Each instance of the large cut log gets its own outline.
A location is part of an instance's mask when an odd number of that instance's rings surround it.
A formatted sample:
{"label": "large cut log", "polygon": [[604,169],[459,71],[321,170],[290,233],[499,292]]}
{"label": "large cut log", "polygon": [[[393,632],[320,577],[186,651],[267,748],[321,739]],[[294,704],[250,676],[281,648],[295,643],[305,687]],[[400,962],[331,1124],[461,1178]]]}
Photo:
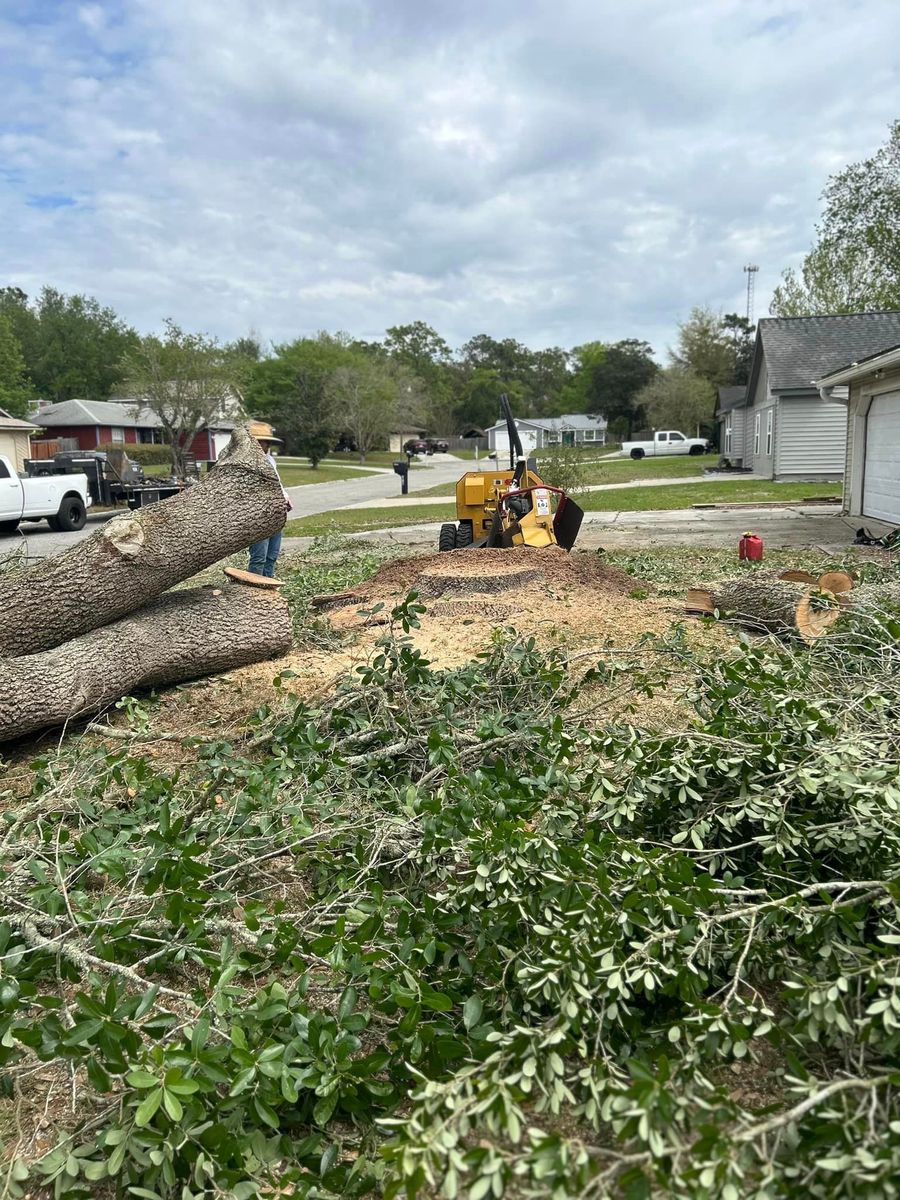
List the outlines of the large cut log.
{"label": "large cut log", "polygon": [[199,588],[172,592],[136,613],[47,651],[0,661],[0,743],[93,712],[138,689],[157,687],[212,674],[283,654],[292,644],[292,624],[287,603],[277,594],[235,585],[223,589]]}
{"label": "large cut log", "polygon": [[227,556],[277,532],[286,522],[286,506],[279,482],[256,441],[240,426],[214,469],[197,484],[178,495],[147,508],[114,517],[89,538],[19,574],[4,575],[0,581],[0,659],[47,649],[111,622],[147,604],[173,586]]}
{"label": "large cut log", "polygon": [[841,608],[835,597],[827,592],[813,591],[804,583],[747,576],[720,585],[713,595],[714,606],[725,617],[753,629],[770,632],[799,634],[805,641],[811,641],[823,635],[840,616]]}

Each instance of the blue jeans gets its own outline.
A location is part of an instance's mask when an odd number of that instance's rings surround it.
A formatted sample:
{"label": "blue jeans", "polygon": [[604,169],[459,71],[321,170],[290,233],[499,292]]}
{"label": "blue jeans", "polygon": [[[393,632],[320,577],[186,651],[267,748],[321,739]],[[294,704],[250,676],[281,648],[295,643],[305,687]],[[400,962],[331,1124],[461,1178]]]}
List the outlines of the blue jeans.
{"label": "blue jeans", "polygon": [[279,530],[269,538],[257,542],[251,545],[250,549],[249,572],[268,577],[273,577],[276,563],[280,553],[283,532]]}

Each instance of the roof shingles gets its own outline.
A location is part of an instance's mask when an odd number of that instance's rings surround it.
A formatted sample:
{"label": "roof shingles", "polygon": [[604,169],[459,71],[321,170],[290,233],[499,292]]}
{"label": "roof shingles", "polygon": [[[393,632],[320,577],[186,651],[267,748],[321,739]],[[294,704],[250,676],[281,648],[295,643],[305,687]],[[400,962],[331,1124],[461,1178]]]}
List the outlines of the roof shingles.
{"label": "roof shingles", "polygon": [[758,334],[764,351],[770,390],[775,392],[794,389],[817,390],[814,381],[850,362],[858,361],[900,343],[900,312],[875,312],[791,318],[764,318],[759,321]]}

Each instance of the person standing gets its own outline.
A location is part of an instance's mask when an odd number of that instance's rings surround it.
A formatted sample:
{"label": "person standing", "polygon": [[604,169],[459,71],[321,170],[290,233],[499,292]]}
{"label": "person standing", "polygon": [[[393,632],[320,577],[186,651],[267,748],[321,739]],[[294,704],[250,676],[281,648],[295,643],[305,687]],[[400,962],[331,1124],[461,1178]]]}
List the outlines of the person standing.
{"label": "person standing", "polygon": [[[251,545],[249,552],[249,572],[270,578],[274,577],[276,563],[280,553],[283,532],[280,528],[276,533]],[[260,422],[251,424],[250,431],[255,437],[265,454],[266,460],[281,482],[273,449],[275,445],[280,445],[282,441],[271,434],[271,427]],[[292,503],[286,489],[281,484],[287,513],[292,509]]]}

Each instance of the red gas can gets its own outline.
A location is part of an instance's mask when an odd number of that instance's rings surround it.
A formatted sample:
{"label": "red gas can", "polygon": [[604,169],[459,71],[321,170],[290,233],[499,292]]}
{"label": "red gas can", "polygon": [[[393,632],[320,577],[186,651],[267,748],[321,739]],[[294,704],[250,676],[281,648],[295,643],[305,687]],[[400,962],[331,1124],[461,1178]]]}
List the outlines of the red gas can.
{"label": "red gas can", "polygon": [[757,535],[751,532],[745,532],[739,543],[739,556],[740,560],[755,561],[762,561],[764,550],[763,540]]}

